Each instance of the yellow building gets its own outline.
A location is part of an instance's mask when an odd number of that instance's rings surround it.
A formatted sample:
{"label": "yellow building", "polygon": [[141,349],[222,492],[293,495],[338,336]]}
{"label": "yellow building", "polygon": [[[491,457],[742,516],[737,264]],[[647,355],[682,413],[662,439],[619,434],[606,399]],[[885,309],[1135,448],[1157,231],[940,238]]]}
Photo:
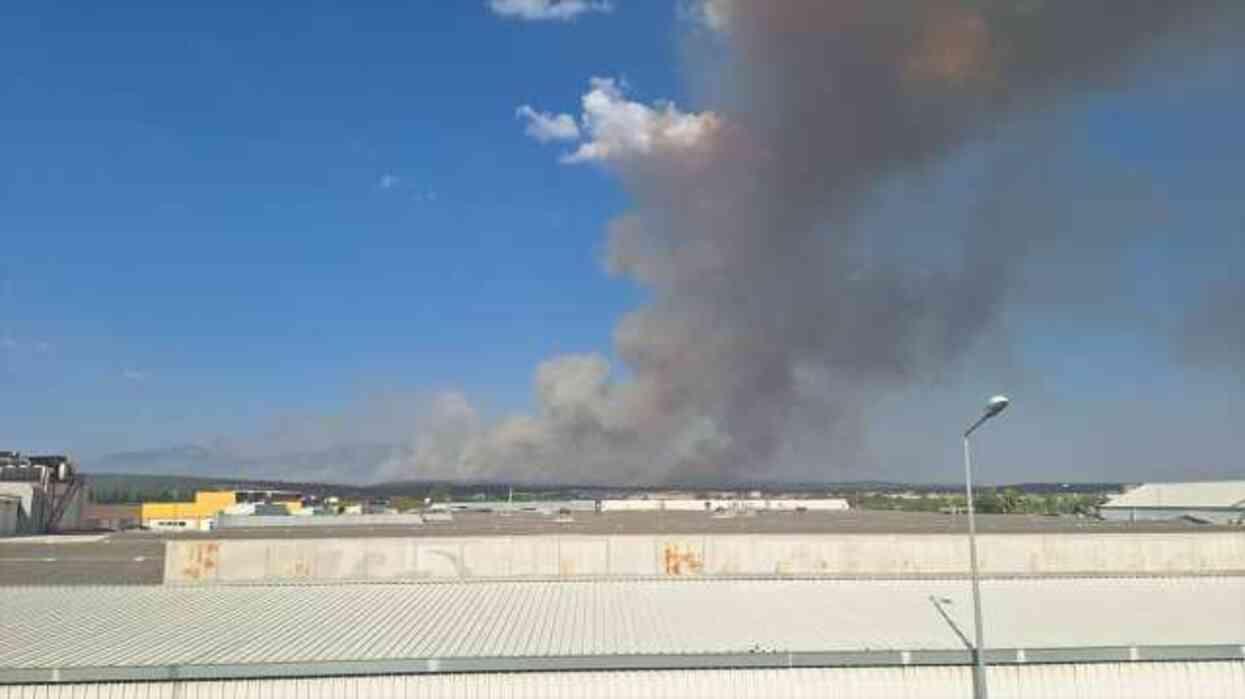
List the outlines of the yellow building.
{"label": "yellow building", "polygon": [[142,527],[154,529],[191,530],[208,530],[217,514],[236,504],[238,500],[237,491],[196,491],[194,502],[146,502],[141,504],[140,515]]}
{"label": "yellow building", "polygon": [[254,490],[224,490],[220,491],[196,491],[194,502],[149,502],[141,504],[140,514],[142,526],[149,529],[172,530],[209,530],[218,514],[232,510],[239,514],[249,514],[253,512],[255,503],[269,502],[283,504],[289,512],[293,513],[302,509],[300,493],[288,491]]}

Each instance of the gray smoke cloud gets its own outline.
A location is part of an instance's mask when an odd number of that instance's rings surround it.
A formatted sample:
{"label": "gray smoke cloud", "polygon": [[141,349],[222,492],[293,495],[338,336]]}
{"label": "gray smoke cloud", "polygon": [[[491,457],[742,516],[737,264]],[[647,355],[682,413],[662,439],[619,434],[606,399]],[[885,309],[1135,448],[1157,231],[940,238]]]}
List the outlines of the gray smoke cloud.
{"label": "gray smoke cloud", "polygon": [[233,478],[304,479],[332,482],[387,481],[454,476],[453,468],[469,442],[484,431],[483,419],[463,394],[449,389],[435,392],[389,389],[365,394],[333,411],[289,414],[274,418],[253,433],[240,435],[219,435],[190,444],[87,457],[82,463],[91,471],[106,472],[180,474]]}
{"label": "gray smoke cloud", "polygon": [[1219,282],[1210,286],[1186,318],[1184,324],[1180,327],[1176,342],[1176,349],[1180,357],[1196,366],[1214,369],[1223,367],[1236,372],[1245,380],[1245,282],[1236,280]]}
{"label": "gray smoke cloud", "polygon": [[[1243,14],[1235,2],[1136,3],[1129,0],[970,2],[963,0],[785,0],[778,2],[707,0],[694,12],[725,46],[711,81],[720,104],[701,114],[630,101],[618,81],[595,78],[582,102],[582,142],[563,161],[598,164],[617,174],[635,200],[635,209],[610,225],[608,268],[653,290],[654,302],[624,318],[615,332],[616,351],[630,373],[617,383],[601,357],[570,357],[549,361],[538,371],[539,414],[511,419],[476,443],[464,462],[475,469],[606,481],[745,477],[773,461],[801,426],[837,435],[850,444],[854,416],[873,389],[935,378],[966,351],[995,317],[1020,266],[1034,251],[1057,243],[1058,231],[1040,231],[1011,220],[1013,191],[980,203],[979,219],[957,233],[930,239],[919,230],[879,231],[860,222],[885,188],[898,180],[930,174],[970,144],[989,140],[1001,127],[1125,79],[1165,53],[1180,58],[1215,37],[1229,37]],[[1004,184],[1013,167],[1023,170],[1024,162],[997,165]]]}
{"label": "gray smoke cloud", "polygon": [[[846,458],[860,445],[863,415],[879,393],[939,380],[984,336],[1018,284],[1029,284],[1031,260],[1110,260],[1128,240],[1129,224],[1102,209],[1146,210],[1127,184],[1086,182],[1097,209],[1075,202],[1080,184],[1050,182],[1037,166],[1050,140],[1023,140],[1025,122],[1105,89],[1202,55],[1210,44],[1240,41],[1245,5],[1238,0],[1139,1],[1131,0],[704,0],[693,5],[688,44],[709,54],[693,61],[692,82],[712,108],[693,112],[672,104],[633,101],[626,84],[610,78],[592,78],[577,116],[521,106],[517,114],[543,142],[571,142],[562,162],[575,167],[600,167],[618,176],[635,206],[608,226],[607,269],[648,288],[652,301],[621,319],[613,338],[622,369],[597,354],[555,357],[538,366],[534,380],[536,410],[487,425],[460,395],[439,399],[416,419],[358,439],[389,445],[366,465],[374,478],[504,478],[530,481],[637,483],[747,479],[788,465],[790,474],[813,472],[791,461]],[[955,195],[963,210],[954,227],[920,219],[922,190],[940,194],[949,169],[963,168],[974,152],[988,153],[976,190]],[[343,429],[335,422],[268,446],[235,446],[259,460]],[[1111,226],[1073,229],[1049,206],[1062,198]],[[1245,303],[1238,298],[1210,308],[1202,337]]]}

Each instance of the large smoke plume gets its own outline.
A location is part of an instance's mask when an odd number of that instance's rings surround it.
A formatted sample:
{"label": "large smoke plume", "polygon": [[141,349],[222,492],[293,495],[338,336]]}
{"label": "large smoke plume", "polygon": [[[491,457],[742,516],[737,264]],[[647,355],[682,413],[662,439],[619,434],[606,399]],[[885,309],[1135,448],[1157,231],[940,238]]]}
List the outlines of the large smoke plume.
{"label": "large smoke plume", "polygon": [[[1015,125],[1151,71],[1201,55],[1213,40],[1239,40],[1244,3],[1233,0],[703,0],[692,7],[688,42],[712,57],[693,62],[693,89],[711,108],[700,112],[630,100],[627,85],[613,79],[593,78],[577,115],[519,106],[529,134],[542,142],[564,143],[567,167],[601,167],[618,176],[635,206],[608,227],[607,267],[651,290],[651,303],[620,320],[613,338],[622,369],[598,355],[562,356],[543,363],[535,374],[536,411],[486,427],[457,394],[437,400],[442,409],[420,414],[418,433],[385,457],[381,477],[447,477],[619,483],[747,479],[808,448],[826,458],[850,453],[858,438],[860,414],[876,392],[937,378],[962,358],[994,320],[1028,259],[1060,244],[1058,226],[1026,225],[1038,198],[1016,187],[1046,187],[1033,172],[1044,143],[1009,144],[985,188],[958,196],[968,213],[954,233],[904,216],[879,225],[877,211],[896,185],[940,177],[947,166]],[[1119,231],[1079,232],[1070,244],[1080,252],[1117,246]]]}
{"label": "large smoke plume", "polygon": [[[603,357],[562,357],[543,364],[536,375],[540,414],[513,418],[473,442],[460,466],[468,475],[492,473],[577,480],[640,481],[667,478],[744,478],[778,458],[795,425],[851,425],[861,385],[910,382],[934,376],[963,353],[993,317],[1016,268],[1035,247],[1050,243],[997,210],[950,238],[922,241],[920,233],[882,234],[859,221],[881,190],[896,179],[929,170],[1000,126],[1130,76],[1135,67],[1163,52],[1205,41],[1241,15],[1235,2],[1136,3],[1131,0],[980,1],[952,0],[707,0],[695,12],[724,46],[713,93],[720,104],[701,114],[629,101],[618,82],[594,78],[582,106],[580,143],[563,157],[566,163],[596,163],[616,173],[635,199],[635,209],[609,227],[608,267],[654,291],[653,303],[623,318],[615,333],[616,349],[630,376],[615,382]],[[949,249],[950,263],[930,264],[923,253]]]}

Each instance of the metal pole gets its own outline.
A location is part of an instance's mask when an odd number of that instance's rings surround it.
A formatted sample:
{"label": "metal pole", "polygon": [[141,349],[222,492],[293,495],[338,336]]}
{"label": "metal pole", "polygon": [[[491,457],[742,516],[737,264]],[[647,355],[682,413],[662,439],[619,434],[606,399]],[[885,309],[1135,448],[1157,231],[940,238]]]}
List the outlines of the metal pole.
{"label": "metal pole", "polygon": [[[966,499],[969,529],[970,563],[975,629],[973,657],[974,661],[973,682],[975,699],[988,699],[988,692],[984,658],[984,642],[983,625],[975,525],[975,510],[973,496],[971,457],[969,434],[965,433],[963,440],[966,484]],[[980,420],[969,432],[980,424]]]}

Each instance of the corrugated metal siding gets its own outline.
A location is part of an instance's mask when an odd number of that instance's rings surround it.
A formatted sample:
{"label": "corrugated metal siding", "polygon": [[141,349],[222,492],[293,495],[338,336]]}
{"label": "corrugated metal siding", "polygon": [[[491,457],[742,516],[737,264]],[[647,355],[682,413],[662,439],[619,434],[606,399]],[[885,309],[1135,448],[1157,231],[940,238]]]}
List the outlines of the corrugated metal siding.
{"label": "corrugated metal siding", "polygon": [[[0,686],[0,699],[241,699],[398,698],[425,699],[564,699],[676,697],[831,699],[944,698],[962,699],[971,695],[970,668],[923,667],[919,668],[879,668],[545,673],[519,673],[171,683],[140,683],[96,685]],[[1003,699],[1239,699],[1245,696],[1245,662],[1184,663],[1186,662],[993,667],[988,670],[992,697]]]}
{"label": "corrugated metal siding", "polygon": [[[931,595],[951,600],[945,607],[963,630],[972,628],[968,583],[952,580],[757,580],[677,581],[629,581],[308,585],[260,585],[187,587],[5,588],[0,596],[0,668],[260,663],[421,658],[737,653],[793,651],[963,649],[930,600]],[[1095,646],[1245,644],[1245,578],[989,580],[983,586],[988,639],[992,648],[1049,648]]]}

